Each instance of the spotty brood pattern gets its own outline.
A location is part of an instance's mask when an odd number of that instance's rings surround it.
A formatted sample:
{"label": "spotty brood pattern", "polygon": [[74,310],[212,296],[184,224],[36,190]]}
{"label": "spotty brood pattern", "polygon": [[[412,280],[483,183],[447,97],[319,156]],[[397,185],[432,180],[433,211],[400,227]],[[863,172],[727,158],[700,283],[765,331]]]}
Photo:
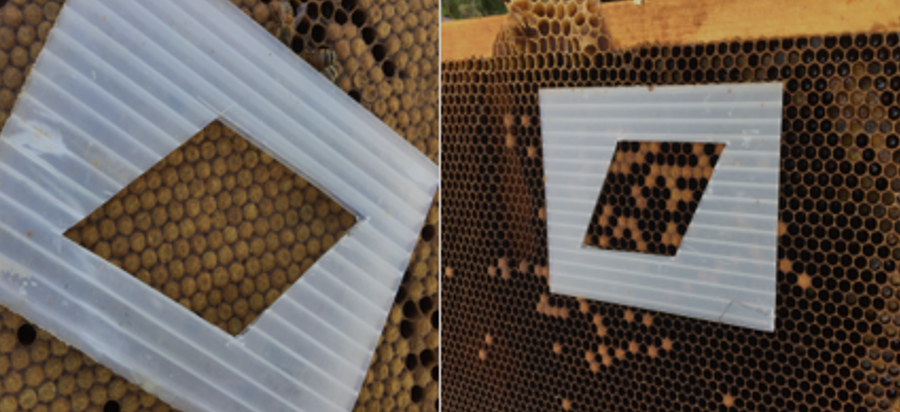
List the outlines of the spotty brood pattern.
{"label": "spotty brood pattern", "polygon": [[584,244],[606,249],[674,256],[685,234],[725,145],[712,143],[650,142],[638,142],[620,141],[617,145],[593,214],[586,232]]}
{"label": "spotty brood pattern", "polygon": [[[534,31],[509,32],[497,45],[495,57],[442,64],[442,220],[442,297],[443,301],[442,408],[447,412],[483,410],[502,411],[825,411],[868,412],[896,410],[900,377],[900,273],[896,270],[900,252],[900,173],[900,106],[896,100],[900,87],[900,36],[896,33],[860,33],[791,38],[744,39],[692,45],[649,45],[628,50],[608,51],[612,39],[595,37],[590,45],[581,34],[579,48],[561,49],[575,32],[576,22],[586,3],[553,1],[516,5]],[[539,89],[552,88],[679,85],[774,81],[784,83],[779,210],[776,329],[769,333],[600,302],[554,295],[548,288],[547,254]],[[569,36],[565,36],[564,19],[569,21]]]}

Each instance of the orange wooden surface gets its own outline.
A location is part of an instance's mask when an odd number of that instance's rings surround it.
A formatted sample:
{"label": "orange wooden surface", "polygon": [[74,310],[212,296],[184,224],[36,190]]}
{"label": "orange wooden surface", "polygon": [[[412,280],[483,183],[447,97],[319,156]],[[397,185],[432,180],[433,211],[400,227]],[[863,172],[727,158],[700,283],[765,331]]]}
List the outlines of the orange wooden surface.
{"label": "orange wooden surface", "polygon": [[493,42],[506,20],[506,15],[451,21],[441,22],[441,61],[450,61],[459,60],[470,57],[482,57],[491,55]]}
{"label": "orange wooden surface", "polygon": [[[603,26],[616,48],[630,48],[644,43],[655,42],[666,44],[686,44],[742,38],[781,37],[793,37],[805,35],[896,30],[900,27],[900,1],[896,0],[645,0],[642,7],[627,1],[602,4]],[[505,16],[493,16],[484,18],[445,22],[441,26],[441,61],[450,61],[491,55],[493,42],[505,21]]]}

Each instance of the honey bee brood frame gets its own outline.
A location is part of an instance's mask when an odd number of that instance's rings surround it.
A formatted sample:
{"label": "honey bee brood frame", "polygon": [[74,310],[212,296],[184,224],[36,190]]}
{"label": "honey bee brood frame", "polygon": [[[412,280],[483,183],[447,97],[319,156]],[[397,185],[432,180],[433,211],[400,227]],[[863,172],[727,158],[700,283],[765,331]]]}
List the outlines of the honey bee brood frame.
{"label": "honey bee brood frame", "polygon": [[[896,12],[884,14],[888,3],[871,1],[856,5],[838,4],[840,18],[829,17],[811,2],[786,8],[773,2],[730,3],[720,9],[706,9],[685,1],[658,1],[637,7],[629,4],[604,5],[605,42],[586,52],[540,51],[541,36],[526,53],[444,62],[442,66],[442,184],[444,189],[443,276],[443,407],[449,411],[477,410],[758,411],[797,410],[889,411],[898,397],[900,326],[898,222],[900,209],[897,205],[900,116],[895,94],[899,89],[900,40],[896,32],[866,33],[874,21],[896,21]],[[777,324],[773,334],[600,302],[549,294],[538,90],[544,88],[675,85],[783,80],[784,94],[779,225]],[[844,32],[805,35],[816,27],[841,28]],[[503,35],[505,49],[511,50],[517,39]],[[614,51],[602,51],[618,43],[625,47]],[[564,12],[566,3],[549,2]],[[492,49],[482,38],[481,51]]]}

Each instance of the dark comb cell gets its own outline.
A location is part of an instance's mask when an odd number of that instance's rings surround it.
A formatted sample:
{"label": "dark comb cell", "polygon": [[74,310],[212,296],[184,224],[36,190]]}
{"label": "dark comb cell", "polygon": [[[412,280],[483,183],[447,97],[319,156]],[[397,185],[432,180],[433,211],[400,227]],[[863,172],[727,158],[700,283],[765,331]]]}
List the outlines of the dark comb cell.
{"label": "dark comb cell", "polygon": [[[884,412],[897,410],[900,344],[900,275],[895,262],[900,258],[900,137],[897,66],[900,42],[896,33],[850,33],[820,38],[767,38],[694,45],[657,45],[616,52],[597,46],[576,49],[560,58],[538,35],[534,48],[516,51],[509,46],[492,58],[442,64],[442,242],[443,292],[442,407],[447,411],[493,410],[507,412],[532,410],[595,411],[811,411]],[[775,331],[763,332],[609,303],[553,294],[549,288],[548,236],[538,89],[582,87],[637,87],[771,81],[784,83],[777,245]],[[658,151],[640,146],[617,150],[601,194],[584,242],[628,251],[671,255],[677,246],[662,234],[690,231],[692,217],[709,179],[658,179],[653,170],[672,164],[685,169],[714,164],[722,154],[716,145],[660,145]],[[488,109],[500,120],[491,129],[477,128],[475,111]],[[531,38],[498,39],[495,50]],[[749,248],[756,233],[750,220],[745,228]],[[578,73],[583,70],[590,75],[554,76],[552,71]],[[702,263],[691,269],[703,276]]]}
{"label": "dark comb cell", "polygon": [[[701,179],[709,179],[713,172],[715,160],[724,150],[724,144],[715,144],[671,142],[619,142],[611,160],[607,176],[586,231],[584,241],[585,245],[606,249],[674,256],[683,238],[684,230],[673,225],[682,215],[662,212],[672,212],[679,209],[679,205],[692,199],[699,202],[704,194],[698,183]],[[616,209],[613,194],[620,195],[629,205],[634,204],[634,211]],[[689,166],[684,152],[696,152],[699,156],[692,156],[693,162]],[[628,174],[624,184],[613,177]],[[689,221],[694,210],[687,210],[684,218]],[[641,180],[646,185],[638,185],[630,182]],[[661,156],[665,161],[656,163],[657,156]],[[650,215],[650,219],[639,217]]]}

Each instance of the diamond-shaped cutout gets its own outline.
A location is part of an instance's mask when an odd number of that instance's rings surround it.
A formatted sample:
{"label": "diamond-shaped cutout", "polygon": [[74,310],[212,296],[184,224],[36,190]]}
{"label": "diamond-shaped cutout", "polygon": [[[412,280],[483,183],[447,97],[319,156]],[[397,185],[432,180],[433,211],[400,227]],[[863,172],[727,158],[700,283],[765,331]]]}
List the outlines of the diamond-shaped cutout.
{"label": "diamond-shaped cutout", "polygon": [[91,214],[66,232],[65,236],[124,270],[232,335],[237,335],[249,325],[342,237],[345,231],[356,223],[355,217],[320,190],[220,122],[215,121],[170,154]]}
{"label": "diamond-shaped cutout", "polygon": [[[1,303],[181,410],[287,410],[346,411],[352,408],[437,187],[437,166],[228,2],[214,1],[69,0],[31,73],[0,138],[0,297]],[[62,234],[81,221],[216,119],[320,187],[359,217],[357,224],[314,264],[239,336],[232,336]]]}
{"label": "diamond-shaped cutout", "polygon": [[605,249],[675,256],[711,177],[717,161],[726,144],[679,142],[657,142],[619,141],[617,145],[585,236],[584,244]]}
{"label": "diamond-shaped cutout", "polygon": [[[782,84],[593,88],[540,90],[541,126],[546,184],[550,291],[771,331],[774,327],[778,189],[781,144]],[[660,142],[665,142],[691,145],[693,154],[696,143],[725,145],[693,214],[674,256],[603,249],[584,245],[586,229],[590,224],[608,174],[626,173],[625,179],[615,196],[630,195],[633,186],[640,195],[636,175],[631,186],[628,182],[632,164],[625,166],[610,157],[624,147],[617,148],[618,142]],[[668,154],[658,160],[654,155],[654,164],[672,169]],[[664,182],[672,195],[670,185],[677,189],[677,180]],[[685,171],[672,153],[675,167]]]}

